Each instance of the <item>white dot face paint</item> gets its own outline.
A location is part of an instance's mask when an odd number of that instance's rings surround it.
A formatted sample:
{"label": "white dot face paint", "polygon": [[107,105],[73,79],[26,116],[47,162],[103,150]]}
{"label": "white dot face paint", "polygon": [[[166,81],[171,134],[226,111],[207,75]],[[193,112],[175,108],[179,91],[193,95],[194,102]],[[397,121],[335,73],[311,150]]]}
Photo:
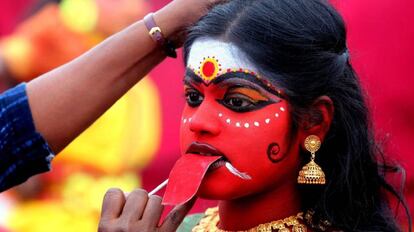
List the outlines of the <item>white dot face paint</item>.
{"label": "white dot face paint", "polygon": [[[247,122],[237,122],[233,125],[236,127],[242,127],[249,128],[254,125],[256,127],[260,127],[260,123],[257,121],[255,121],[251,123]],[[265,124],[270,124],[271,120],[270,118],[265,118],[264,120]],[[228,118],[224,121],[228,124],[231,125],[232,119]],[[279,118],[280,117],[280,113],[276,113],[273,115],[277,118]],[[218,114],[219,117],[223,117],[223,114],[221,113]],[[279,109],[284,111],[285,109],[286,108],[282,107]],[[191,121],[191,117],[190,119],[187,121]],[[185,122],[186,118],[185,120],[184,118],[184,124]]]}
{"label": "white dot face paint", "polygon": [[[242,127],[249,128],[254,125],[256,127],[260,127],[260,123],[257,121],[253,121],[255,122],[236,122],[234,125],[237,127]],[[270,124],[271,120],[270,118],[265,118],[264,120],[265,124]],[[230,118],[226,118],[225,122],[230,125],[231,125],[232,119]],[[274,113],[274,116],[275,118],[279,118],[281,115],[279,111],[278,113]],[[223,113],[218,113],[218,117],[222,118],[224,116]],[[284,107],[280,107],[279,110],[281,110],[283,113],[285,110],[285,108]],[[188,121],[191,121],[191,118],[189,118]],[[186,121],[186,119],[184,119],[184,124]]]}
{"label": "white dot face paint", "polygon": [[183,119],[183,120],[184,125],[187,121],[187,119]]}

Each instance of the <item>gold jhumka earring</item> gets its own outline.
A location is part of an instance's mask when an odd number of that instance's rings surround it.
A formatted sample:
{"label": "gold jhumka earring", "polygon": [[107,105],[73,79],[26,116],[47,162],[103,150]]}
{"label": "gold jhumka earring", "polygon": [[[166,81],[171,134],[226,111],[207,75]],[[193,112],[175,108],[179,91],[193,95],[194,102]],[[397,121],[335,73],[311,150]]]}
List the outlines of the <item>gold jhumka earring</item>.
{"label": "gold jhumka earring", "polygon": [[320,166],[314,162],[315,156],[315,154],[319,149],[321,145],[321,142],[318,136],[312,135],[311,135],[306,138],[304,143],[306,150],[308,150],[311,154],[311,161],[303,167],[301,171],[300,170],[298,178],[297,180],[299,184],[324,184],[326,183],[325,174]]}

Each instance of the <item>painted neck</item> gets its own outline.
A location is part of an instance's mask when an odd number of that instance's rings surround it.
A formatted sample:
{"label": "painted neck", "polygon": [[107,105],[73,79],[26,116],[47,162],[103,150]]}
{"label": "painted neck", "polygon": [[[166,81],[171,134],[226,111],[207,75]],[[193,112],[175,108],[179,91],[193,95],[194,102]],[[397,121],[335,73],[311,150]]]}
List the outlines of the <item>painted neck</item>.
{"label": "painted neck", "polygon": [[261,224],[285,218],[289,216],[295,215],[301,210],[300,203],[300,197],[296,183],[288,183],[283,186],[279,186],[277,189],[256,195],[229,201],[219,201],[219,214],[220,216],[219,229],[235,231],[239,230],[247,230]]}

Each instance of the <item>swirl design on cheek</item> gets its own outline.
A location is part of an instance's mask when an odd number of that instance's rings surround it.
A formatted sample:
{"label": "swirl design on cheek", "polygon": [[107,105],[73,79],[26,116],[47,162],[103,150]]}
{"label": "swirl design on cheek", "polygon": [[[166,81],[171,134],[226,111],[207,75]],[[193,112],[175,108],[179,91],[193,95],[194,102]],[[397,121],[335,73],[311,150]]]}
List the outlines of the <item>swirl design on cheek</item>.
{"label": "swirl design on cheek", "polygon": [[285,158],[285,156],[283,156],[279,157],[280,149],[280,148],[279,144],[275,143],[270,143],[268,147],[267,152],[268,159],[273,163],[275,163],[279,162]]}

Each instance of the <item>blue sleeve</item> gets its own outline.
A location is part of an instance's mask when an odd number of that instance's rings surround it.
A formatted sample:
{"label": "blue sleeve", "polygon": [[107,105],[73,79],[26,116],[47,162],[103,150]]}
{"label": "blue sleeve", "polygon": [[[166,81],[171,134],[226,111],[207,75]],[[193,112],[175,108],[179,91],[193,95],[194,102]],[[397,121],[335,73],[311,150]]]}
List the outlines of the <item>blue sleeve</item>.
{"label": "blue sleeve", "polygon": [[50,163],[54,155],[44,138],[36,131],[30,109],[26,92],[26,85],[23,83],[7,91],[0,95],[0,192],[26,181],[29,177],[39,173],[45,172],[50,170]]}

